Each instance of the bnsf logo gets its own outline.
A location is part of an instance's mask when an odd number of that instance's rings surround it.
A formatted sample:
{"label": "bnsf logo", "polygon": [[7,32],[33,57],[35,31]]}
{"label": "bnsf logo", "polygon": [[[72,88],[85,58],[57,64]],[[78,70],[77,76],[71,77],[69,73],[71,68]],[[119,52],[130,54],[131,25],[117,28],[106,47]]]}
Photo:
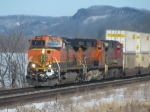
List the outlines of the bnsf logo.
{"label": "bnsf logo", "polygon": [[47,62],[48,58],[45,54],[41,54],[38,59],[39,59],[39,62],[43,62],[41,63]]}

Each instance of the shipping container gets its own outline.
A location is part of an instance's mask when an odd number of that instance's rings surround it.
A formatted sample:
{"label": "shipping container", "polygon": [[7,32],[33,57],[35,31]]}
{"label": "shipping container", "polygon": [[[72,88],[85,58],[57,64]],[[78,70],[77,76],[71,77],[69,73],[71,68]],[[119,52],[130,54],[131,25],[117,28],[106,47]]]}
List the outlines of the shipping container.
{"label": "shipping container", "polygon": [[136,53],[136,60],[135,67],[143,67],[144,68],[149,67],[149,53]]}
{"label": "shipping container", "polygon": [[121,42],[123,45],[123,52],[130,53],[135,53],[136,52],[135,47],[136,41],[136,37],[135,39],[136,32],[127,31],[119,30],[106,30],[106,40],[115,40]]}
{"label": "shipping container", "polygon": [[149,34],[145,33],[141,33],[141,40],[140,44],[141,46],[140,53],[145,53],[149,52],[149,41],[150,43],[149,38]]}
{"label": "shipping container", "polygon": [[135,68],[136,59],[135,61],[136,54],[134,53],[124,53],[123,56],[123,62],[124,68],[130,69]]}
{"label": "shipping container", "polygon": [[148,41],[149,45],[147,46],[149,46],[148,51],[150,54],[150,34],[148,34],[147,38],[149,42]]}
{"label": "shipping container", "polygon": [[[137,32],[135,34],[135,49],[136,53],[140,53],[141,49],[141,33]],[[143,40],[144,40],[144,39],[143,38]]]}
{"label": "shipping container", "polygon": [[148,53],[135,53],[137,54],[133,53],[125,53],[124,52],[123,57],[124,68],[130,68],[143,67],[144,68],[149,67],[150,59],[149,60],[150,54]]}
{"label": "shipping container", "polygon": [[150,52],[149,54],[149,67],[150,65]]}
{"label": "shipping container", "polygon": [[106,30],[106,40],[114,40],[118,41],[123,44],[123,52],[126,53],[146,53],[150,52],[150,34],[147,33],[135,32],[120,30]]}
{"label": "shipping container", "polygon": [[137,74],[139,70],[138,68],[135,68],[136,58],[136,54],[134,53],[124,53],[123,56],[124,67],[123,65],[126,76],[128,76],[137,75]]}

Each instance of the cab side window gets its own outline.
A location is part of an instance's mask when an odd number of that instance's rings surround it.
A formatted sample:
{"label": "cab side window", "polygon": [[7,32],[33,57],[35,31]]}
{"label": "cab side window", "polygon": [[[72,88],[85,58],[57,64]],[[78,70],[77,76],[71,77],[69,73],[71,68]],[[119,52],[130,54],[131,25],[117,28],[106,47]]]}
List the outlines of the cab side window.
{"label": "cab side window", "polygon": [[67,50],[71,49],[71,47],[70,43],[63,43],[63,49]]}
{"label": "cab side window", "polygon": [[117,45],[117,50],[120,50],[120,45]]}
{"label": "cab side window", "polygon": [[101,50],[102,49],[102,45],[99,44],[98,46],[98,50]]}
{"label": "cab side window", "polygon": [[66,46],[64,42],[63,43],[63,49],[66,49]]}

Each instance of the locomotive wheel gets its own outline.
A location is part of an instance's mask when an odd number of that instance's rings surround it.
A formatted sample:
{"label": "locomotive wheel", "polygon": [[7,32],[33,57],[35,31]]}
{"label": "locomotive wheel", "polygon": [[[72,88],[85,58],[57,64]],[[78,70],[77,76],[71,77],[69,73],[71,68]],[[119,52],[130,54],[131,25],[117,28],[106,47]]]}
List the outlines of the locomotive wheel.
{"label": "locomotive wheel", "polygon": [[87,73],[86,77],[86,81],[90,81],[92,78],[92,72],[91,71]]}
{"label": "locomotive wheel", "polygon": [[108,77],[108,72],[103,74],[103,79],[107,79]]}
{"label": "locomotive wheel", "polygon": [[121,77],[123,77],[123,71],[121,70],[119,70],[118,76]]}
{"label": "locomotive wheel", "polygon": [[127,74],[123,71],[120,72],[121,76],[119,77],[125,77],[126,75]]}
{"label": "locomotive wheel", "polygon": [[136,75],[136,76],[141,75],[141,71],[139,69],[138,72]]}

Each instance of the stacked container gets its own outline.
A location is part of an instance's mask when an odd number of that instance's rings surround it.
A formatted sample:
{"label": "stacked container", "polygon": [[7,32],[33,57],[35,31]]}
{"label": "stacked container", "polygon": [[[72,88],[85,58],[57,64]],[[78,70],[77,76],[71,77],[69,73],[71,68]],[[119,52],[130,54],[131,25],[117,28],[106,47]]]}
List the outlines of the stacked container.
{"label": "stacked container", "polygon": [[150,60],[149,61],[150,55],[149,56],[150,50],[150,43],[149,45],[150,41],[149,36],[150,34],[142,33],[138,32],[134,32],[121,30],[107,30],[106,33],[106,40],[116,40],[122,43],[123,45],[123,49],[124,57],[123,55],[124,63],[124,68],[128,68],[143,67],[145,68],[149,66]]}

